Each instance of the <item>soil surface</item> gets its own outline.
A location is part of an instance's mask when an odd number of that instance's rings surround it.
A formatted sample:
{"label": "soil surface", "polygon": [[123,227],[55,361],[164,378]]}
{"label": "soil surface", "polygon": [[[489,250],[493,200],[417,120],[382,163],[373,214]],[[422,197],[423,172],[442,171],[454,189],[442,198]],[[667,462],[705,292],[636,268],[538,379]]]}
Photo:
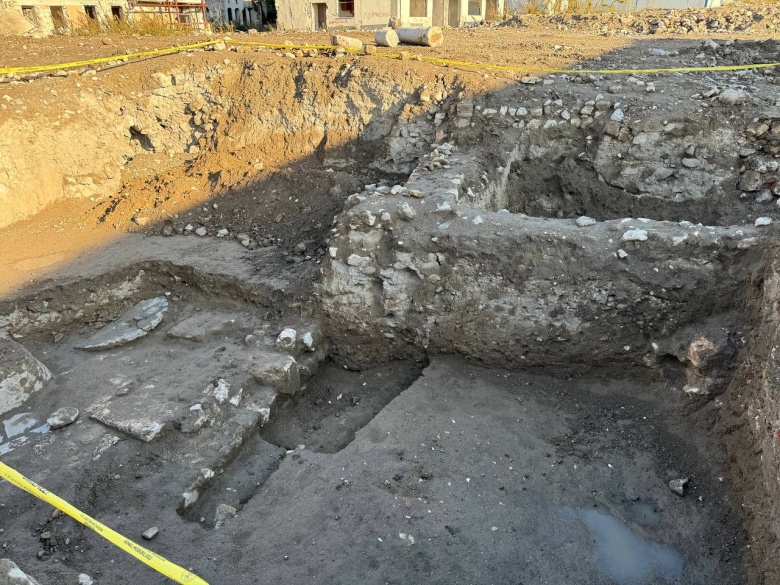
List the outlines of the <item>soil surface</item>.
{"label": "soil surface", "polygon": [[[368,421],[363,406],[350,398],[367,391],[359,380],[390,379],[397,389],[414,369],[394,365],[344,377],[327,367],[300,396],[303,403],[339,393],[346,407],[323,408],[315,441],[326,448],[278,450],[258,437],[247,442],[240,456],[209,491],[210,504],[189,523],[169,503],[182,487],[172,459],[178,450],[170,440],[138,450],[130,440],[118,440],[103,453],[100,425],[88,419],[65,430],[30,436],[30,447],[43,455],[30,460],[26,449],[16,449],[3,459],[134,539],[152,525],[161,529],[150,548],[187,566],[212,583],[255,583],[258,571],[277,582],[345,583],[350,582],[515,583],[519,582],[580,583],[652,584],[659,583],[744,583],[744,537],[730,492],[723,453],[709,433],[700,429],[664,386],[625,380],[558,380],[545,376],[480,369],[455,359],[435,359],[420,378]],[[98,537],[3,484],[3,541],[10,556],[45,583],[74,582],[78,573],[87,573],[99,583],[165,582],[103,542]],[[238,515],[213,528],[213,510],[219,502],[235,505]],[[85,372],[81,358],[74,363],[48,355],[58,371]],[[690,478],[684,498],[673,493],[666,483],[680,477]],[[140,360],[121,358],[123,374],[142,373]],[[82,392],[60,397],[72,405],[90,399],[86,383]],[[67,466],[52,474],[47,466],[66,455]],[[363,428],[344,446],[344,427]],[[41,403],[30,408],[33,418],[46,414]],[[263,438],[275,440],[285,431],[271,429]],[[151,341],[128,354],[153,351]],[[130,376],[138,389],[144,381]]]}

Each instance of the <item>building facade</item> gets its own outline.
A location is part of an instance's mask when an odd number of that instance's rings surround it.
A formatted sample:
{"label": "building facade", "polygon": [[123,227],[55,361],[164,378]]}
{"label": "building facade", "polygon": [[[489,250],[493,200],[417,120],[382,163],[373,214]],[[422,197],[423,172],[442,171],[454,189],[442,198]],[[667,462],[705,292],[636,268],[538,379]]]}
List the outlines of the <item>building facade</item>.
{"label": "building facade", "polygon": [[502,16],[504,9],[504,0],[327,0],[323,1],[303,0],[277,0],[277,23],[280,29],[309,31],[320,30],[335,30],[344,28],[365,29],[381,28],[387,25],[390,18],[399,18],[405,26],[428,26],[453,27],[490,20],[497,20]]}
{"label": "building facade", "polygon": [[231,24],[238,27],[258,29],[264,25],[263,7],[262,3],[255,3],[248,0],[206,0],[207,8],[207,17],[210,22],[219,25],[226,25]]}
{"label": "building facade", "polygon": [[144,18],[155,18],[169,24],[205,28],[207,24],[205,16],[205,5],[203,0],[3,0],[5,9],[18,12],[41,32],[46,34],[61,31],[65,31],[93,24],[102,27],[113,20],[120,21]]}
{"label": "building facade", "polygon": [[129,5],[127,0],[5,0],[5,8],[20,13],[32,24],[47,33],[62,29],[66,30],[72,28],[88,24],[90,21],[99,22],[111,18],[125,18],[129,11]]}

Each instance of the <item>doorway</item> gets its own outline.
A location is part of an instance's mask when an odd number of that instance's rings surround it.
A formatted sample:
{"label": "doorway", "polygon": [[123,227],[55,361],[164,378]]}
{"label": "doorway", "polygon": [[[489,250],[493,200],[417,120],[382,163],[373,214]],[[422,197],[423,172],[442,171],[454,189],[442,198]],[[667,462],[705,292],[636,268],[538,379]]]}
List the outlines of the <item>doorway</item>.
{"label": "doorway", "polygon": [[67,22],[64,9],[62,6],[51,6],[50,9],[52,21],[55,29],[67,29]]}
{"label": "doorway", "polygon": [[498,10],[498,0],[487,0],[486,9],[485,20],[492,22],[495,22],[501,20],[501,16]]}
{"label": "doorway", "polygon": [[448,25],[451,27],[458,27],[460,24],[460,0],[449,0],[448,13]]}
{"label": "doorway", "polygon": [[327,30],[327,3],[313,3],[313,7],[314,23],[315,30]]}
{"label": "doorway", "polygon": [[35,8],[32,6],[21,6],[23,16],[31,23],[36,26],[38,26],[37,16],[35,13]]}

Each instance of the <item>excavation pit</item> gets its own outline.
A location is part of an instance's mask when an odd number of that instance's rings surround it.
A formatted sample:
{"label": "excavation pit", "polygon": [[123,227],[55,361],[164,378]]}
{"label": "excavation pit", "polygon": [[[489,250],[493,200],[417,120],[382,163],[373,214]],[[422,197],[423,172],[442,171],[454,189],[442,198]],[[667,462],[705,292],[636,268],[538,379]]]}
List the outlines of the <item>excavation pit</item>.
{"label": "excavation pit", "polygon": [[[226,59],[195,53],[195,65],[140,78],[139,95],[68,98],[101,110],[113,133],[99,156],[82,157],[65,173],[52,156],[41,164],[60,176],[70,199],[34,217],[37,207],[5,209],[13,223],[0,238],[24,237],[53,210],[85,204],[81,220],[137,232],[108,239],[76,259],[74,244],[42,281],[8,292],[0,303],[1,335],[31,351],[54,375],[23,404],[0,417],[0,458],[132,540],[158,526],[149,547],[215,583],[297,582],[568,583],[770,583],[775,575],[778,407],[773,399],[777,277],[775,227],[756,218],[777,218],[775,127],[780,128],[775,77],[751,72],[752,99],[737,110],[711,96],[671,109],[675,96],[707,92],[703,78],[670,81],[670,97],[627,84],[615,94],[607,82],[552,76],[548,85],[497,81],[490,87],[454,71],[390,70],[358,58],[281,58],[261,69],[251,56]],[[14,558],[42,583],[74,581],[81,572],[108,583],[163,582],[83,528],[1,483],[0,521]],[[80,411],[74,422],[53,430],[47,418],[65,407]],[[104,156],[124,159],[122,173],[106,172]],[[66,127],[71,137],[87,136],[91,125]]]}

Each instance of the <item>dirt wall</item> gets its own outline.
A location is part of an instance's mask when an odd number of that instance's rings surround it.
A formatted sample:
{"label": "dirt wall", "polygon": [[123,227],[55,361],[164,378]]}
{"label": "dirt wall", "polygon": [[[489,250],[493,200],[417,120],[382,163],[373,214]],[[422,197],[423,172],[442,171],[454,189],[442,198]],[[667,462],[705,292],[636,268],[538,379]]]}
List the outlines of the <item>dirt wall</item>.
{"label": "dirt wall", "polygon": [[230,60],[198,69],[186,67],[135,77],[140,90],[131,94],[115,92],[101,74],[68,79],[65,84],[73,91],[55,90],[57,79],[39,81],[44,96],[49,86],[56,96],[56,107],[40,107],[37,100],[19,97],[11,90],[3,102],[0,120],[0,228],[35,214],[54,201],[74,197],[99,199],[115,193],[121,185],[122,172],[129,161],[146,153],[193,156],[203,151],[233,153],[253,145],[266,162],[294,160],[360,140],[376,143],[389,134],[407,99],[418,89],[411,79],[393,79],[348,63],[333,63],[326,66],[292,62],[264,68]]}

